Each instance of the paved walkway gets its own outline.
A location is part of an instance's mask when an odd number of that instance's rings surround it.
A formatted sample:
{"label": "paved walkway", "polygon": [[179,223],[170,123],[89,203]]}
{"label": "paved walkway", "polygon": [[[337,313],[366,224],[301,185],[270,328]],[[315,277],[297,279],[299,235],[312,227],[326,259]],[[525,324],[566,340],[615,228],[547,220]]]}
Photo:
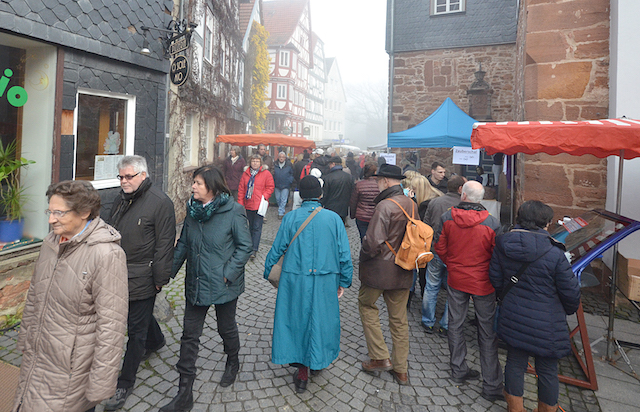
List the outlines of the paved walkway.
{"label": "paved walkway", "polygon": [[[505,402],[490,403],[482,398],[480,380],[457,386],[450,378],[449,353],[446,338],[426,334],[420,325],[420,299],[413,300],[409,315],[410,337],[409,373],[411,386],[400,387],[387,372],[375,377],[360,370],[360,362],[368,358],[357,308],[357,258],[360,246],[356,227],[352,220],[348,229],[355,269],[353,285],[346,291],[340,303],[342,328],[340,356],[332,365],[310,380],[307,393],[295,394],[291,376],[293,368],[272,364],[270,360],[273,317],[276,292],[262,277],[264,260],[279,226],[275,208],[271,208],[264,226],[261,246],[257,259],[248,263],[246,273],[246,291],[239,299],[237,317],[242,345],[240,354],[241,368],[237,381],[231,387],[221,388],[218,384],[223,372],[225,361],[221,340],[216,331],[215,315],[212,309],[207,319],[198,362],[199,374],[194,386],[196,403],[194,411],[453,411],[505,411]],[[140,366],[135,390],[126,403],[123,411],[153,411],[165,404],[176,394],[178,375],[174,368],[178,359],[184,303],[183,272],[164,289],[175,315],[162,325],[168,344]],[[560,406],[566,411],[613,412],[637,410],[640,403],[640,382],[601,360],[603,340],[598,340],[602,330],[603,316],[588,316],[591,342],[597,341],[593,347],[598,353],[594,354],[600,387],[598,392],[560,384]],[[15,349],[16,330],[0,335],[0,360],[19,366],[21,358]],[[469,324],[466,335],[468,347],[467,360],[474,369],[480,370],[475,328]],[[628,331],[624,339],[640,343],[640,327],[636,322],[618,321],[615,329]],[[530,411],[535,406],[536,380],[528,374],[525,379],[525,405]],[[581,372],[575,360],[568,358],[561,361],[561,373],[579,377]],[[640,370],[640,350],[629,351],[633,366]],[[387,318],[386,308],[381,300],[380,310],[384,325]],[[442,312],[444,300],[442,296],[438,306],[438,315]],[[500,360],[504,366],[506,351],[500,350]],[[390,343],[388,328],[384,326],[386,341]],[[621,361],[617,365],[623,369],[627,365]]]}

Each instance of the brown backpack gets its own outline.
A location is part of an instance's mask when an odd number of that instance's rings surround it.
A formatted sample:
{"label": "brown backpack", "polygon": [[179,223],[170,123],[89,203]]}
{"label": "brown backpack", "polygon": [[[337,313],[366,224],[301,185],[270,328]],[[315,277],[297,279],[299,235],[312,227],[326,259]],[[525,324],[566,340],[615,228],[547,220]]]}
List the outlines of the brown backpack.
{"label": "brown backpack", "polygon": [[430,226],[418,219],[414,219],[414,208],[412,208],[412,216],[410,216],[399,203],[392,199],[388,199],[400,207],[408,219],[405,234],[397,253],[386,240],[385,242],[395,256],[395,264],[406,270],[411,270],[426,267],[427,263],[433,258],[433,254],[430,250],[433,236],[433,230]]}

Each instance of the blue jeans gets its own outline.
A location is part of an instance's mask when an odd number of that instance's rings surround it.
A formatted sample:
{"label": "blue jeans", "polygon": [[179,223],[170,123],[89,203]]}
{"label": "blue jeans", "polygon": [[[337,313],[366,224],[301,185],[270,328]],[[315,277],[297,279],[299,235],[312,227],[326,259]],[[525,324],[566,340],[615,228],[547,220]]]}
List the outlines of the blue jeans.
{"label": "blue jeans", "polygon": [[285,209],[288,199],[289,192],[289,188],[282,188],[284,189],[275,188],[275,196],[278,206],[278,215],[282,217],[285,213]]}
{"label": "blue jeans", "polygon": [[538,376],[538,399],[548,405],[553,406],[558,403],[559,388],[558,371],[558,360],[554,358],[550,358],[537,356],[516,348],[508,346],[507,351],[507,358],[504,375],[505,381],[505,390],[508,394],[519,397],[523,396],[524,390],[524,377],[528,364],[529,356],[534,356],[536,373]]}
{"label": "blue jeans", "polygon": [[[447,275],[446,266],[438,256],[434,253],[434,258],[428,263],[427,270],[425,290],[423,295],[422,306],[422,325],[429,327],[433,327],[436,321],[436,308],[438,293],[441,288],[447,281]],[[448,329],[448,298],[445,304],[444,313],[440,321],[440,326],[445,329]]]}

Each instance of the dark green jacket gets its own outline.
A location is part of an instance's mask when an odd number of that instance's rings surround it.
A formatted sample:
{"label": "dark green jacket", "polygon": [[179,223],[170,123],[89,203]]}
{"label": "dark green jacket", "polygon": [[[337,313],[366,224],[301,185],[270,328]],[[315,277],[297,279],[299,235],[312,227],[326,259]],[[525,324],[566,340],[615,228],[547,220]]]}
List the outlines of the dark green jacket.
{"label": "dark green jacket", "polygon": [[250,232],[244,208],[232,200],[219,208],[208,221],[201,223],[187,215],[180,237],[174,252],[172,276],[178,272],[185,260],[187,261],[185,284],[185,295],[189,303],[196,306],[209,306],[215,304],[222,304],[236,299],[244,290],[244,268],[253,250]]}

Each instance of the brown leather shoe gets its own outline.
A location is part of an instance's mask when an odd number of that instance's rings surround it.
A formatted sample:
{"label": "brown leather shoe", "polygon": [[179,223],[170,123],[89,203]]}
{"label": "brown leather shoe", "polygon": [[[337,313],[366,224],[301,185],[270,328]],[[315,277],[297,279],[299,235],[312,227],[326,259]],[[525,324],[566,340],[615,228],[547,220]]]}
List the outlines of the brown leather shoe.
{"label": "brown leather shoe", "polygon": [[370,360],[362,363],[362,369],[368,372],[389,371],[393,370],[393,367],[389,359],[385,359],[383,360]]}
{"label": "brown leather shoe", "polygon": [[402,373],[391,370],[390,372],[393,376],[394,380],[400,385],[409,385],[408,373]]}

